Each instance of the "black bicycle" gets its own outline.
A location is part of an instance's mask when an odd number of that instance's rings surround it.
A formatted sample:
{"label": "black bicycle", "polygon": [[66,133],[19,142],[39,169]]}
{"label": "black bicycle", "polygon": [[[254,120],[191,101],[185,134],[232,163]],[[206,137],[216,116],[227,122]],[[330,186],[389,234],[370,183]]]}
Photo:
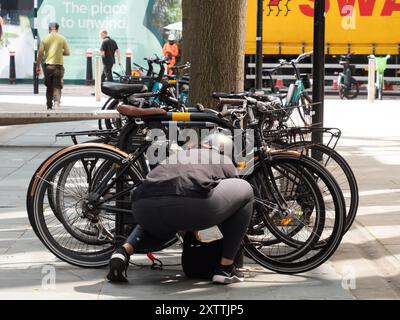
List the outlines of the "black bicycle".
{"label": "black bicycle", "polygon": [[[244,113],[248,115],[247,128],[255,129],[256,151],[253,163],[246,164],[240,175],[254,185],[256,200],[253,220],[244,243],[244,251],[261,265],[277,272],[290,273],[304,272],[320,265],[334,253],[342,238],[345,213],[343,197],[335,180],[319,163],[299,153],[291,151],[266,151],[253,110],[266,111],[266,103],[250,101],[243,106],[222,112],[208,110],[186,113],[167,112],[162,109],[142,109],[131,106],[122,106],[118,110],[130,120],[119,134],[119,149],[111,145],[90,143],[77,145],[61,150],[49,158],[39,167],[30,184],[27,197],[27,206],[30,222],[39,239],[59,258],[72,264],[85,267],[100,267],[106,265],[113,250],[122,243],[135,225],[130,205],[130,192],[139,185],[150,169],[145,153],[153,144],[148,138],[154,128],[163,128],[172,121],[179,127],[221,127],[232,131],[238,128],[237,124],[242,122]],[[333,212],[326,217],[326,201],[317,182],[316,176],[329,192]],[[173,238],[160,248],[152,248],[157,251],[169,246],[178,239]]]}
{"label": "black bicycle", "polygon": [[[237,104],[243,103],[243,100],[250,97],[258,101],[269,101],[269,110],[266,112],[256,112],[256,116],[259,120],[259,129],[266,144],[273,149],[295,150],[311,157],[316,157],[321,164],[331,173],[338,183],[344,195],[346,207],[346,214],[345,233],[350,229],[355,219],[358,210],[359,198],[358,186],[356,178],[350,166],[344,158],[335,149],[341,136],[341,131],[337,128],[322,128],[318,126],[294,126],[291,117],[295,109],[303,109],[303,105],[289,105],[285,104],[274,95],[258,93],[250,93],[244,92],[239,94],[219,93],[214,93],[212,97],[219,99],[220,103],[226,107]],[[315,132],[324,136],[324,143],[320,144],[311,141],[311,137]]]}

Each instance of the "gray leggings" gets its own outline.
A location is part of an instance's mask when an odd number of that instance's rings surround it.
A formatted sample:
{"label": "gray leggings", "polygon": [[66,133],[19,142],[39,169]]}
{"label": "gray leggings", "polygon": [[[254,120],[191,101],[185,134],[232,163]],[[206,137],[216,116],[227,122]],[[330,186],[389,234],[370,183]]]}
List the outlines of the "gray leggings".
{"label": "gray leggings", "polygon": [[223,252],[222,254],[224,258],[233,260],[239,249],[248,227],[252,213],[254,197],[252,188],[248,182],[240,179],[227,179],[222,181],[213,190],[208,198],[194,198],[174,196],[169,196],[153,198],[148,198],[136,201],[133,206],[135,218],[139,225],[131,234],[127,240],[134,248],[141,245],[139,242],[143,233],[139,231],[141,227],[147,233],[161,240],[171,240],[178,231],[195,231],[207,229],[217,225],[223,235]]}

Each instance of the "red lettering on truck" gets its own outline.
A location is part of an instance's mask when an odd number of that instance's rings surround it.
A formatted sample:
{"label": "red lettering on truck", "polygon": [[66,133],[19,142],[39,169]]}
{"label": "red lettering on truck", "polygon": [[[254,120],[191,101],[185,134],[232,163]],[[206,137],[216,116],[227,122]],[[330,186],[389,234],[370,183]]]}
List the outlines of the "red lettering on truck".
{"label": "red lettering on truck", "polygon": [[393,12],[396,11],[400,11],[400,3],[396,3],[396,0],[386,0],[384,7],[382,11],[381,16],[392,16]]}
{"label": "red lettering on truck", "polygon": [[[360,16],[365,16],[369,17],[373,15],[374,10],[376,6],[376,0],[357,0],[359,8]],[[392,16],[393,12],[400,11],[400,4],[399,0],[385,0],[383,9],[380,15],[383,16]],[[356,0],[337,0],[341,17],[350,15],[354,11],[347,10],[347,6],[356,6]],[[299,7],[300,10],[305,16],[312,17],[314,16],[314,5],[315,0],[307,0],[312,4],[300,4]],[[326,0],[326,11],[328,14],[330,7],[330,1]]]}
{"label": "red lettering on truck", "polygon": [[[312,17],[314,16],[314,7],[309,4],[301,4],[303,5],[299,5],[299,8],[302,13],[307,16]],[[326,0],[326,12],[328,12],[330,8],[330,1],[328,0]],[[314,3],[314,0],[308,0],[309,2]]]}

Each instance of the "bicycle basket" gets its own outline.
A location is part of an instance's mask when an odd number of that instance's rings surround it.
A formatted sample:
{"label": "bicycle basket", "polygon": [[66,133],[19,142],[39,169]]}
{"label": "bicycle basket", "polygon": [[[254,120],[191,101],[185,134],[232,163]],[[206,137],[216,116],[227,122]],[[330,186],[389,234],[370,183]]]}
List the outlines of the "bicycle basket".
{"label": "bicycle basket", "polygon": [[307,74],[301,74],[300,77],[303,83],[305,89],[307,89],[311,88],[311,84],[309,75]]}

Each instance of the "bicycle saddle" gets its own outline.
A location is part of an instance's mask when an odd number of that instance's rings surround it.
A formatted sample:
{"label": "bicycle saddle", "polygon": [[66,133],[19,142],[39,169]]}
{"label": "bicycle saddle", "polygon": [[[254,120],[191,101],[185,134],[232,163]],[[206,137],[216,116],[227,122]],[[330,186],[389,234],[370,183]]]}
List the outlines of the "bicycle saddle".
{"label": "bicycle saddle", "polygon": [[121,104],[123,105],[121,105],[117,107],[117,111],[122,115],[129,117],[136,118],[148,117],[160,115],[160,116],[164,116],[168,113],[163,109],[157,108],[151,108],[145,109],[136,107],[129,105]]}
{"label": "bicycle saddle", "polygon": [[102,86],[102,92],[108,96],[109,96],[115,99],[122,99],[128,97],[133,94],[147,92],[148,90],[147,86],[140,84],[125,84],[109,82],[105,82]]}

